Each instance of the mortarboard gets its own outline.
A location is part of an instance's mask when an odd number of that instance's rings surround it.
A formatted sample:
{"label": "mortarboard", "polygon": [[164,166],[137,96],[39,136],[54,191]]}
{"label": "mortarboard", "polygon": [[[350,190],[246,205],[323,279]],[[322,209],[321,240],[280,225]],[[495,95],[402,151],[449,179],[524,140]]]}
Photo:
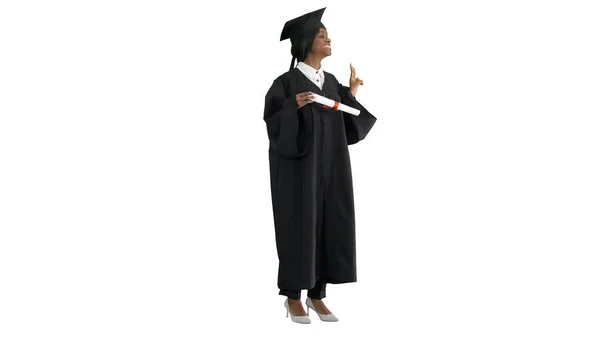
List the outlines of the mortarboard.
{"label": "mortarboard", "polygon": [[[283,29],[281,33],[280,41],[282,41],[289,38],[293,44],[296,39],[304,37],[308,33],[312,32],[318,28],[326,28],[321,21],[322,16],[326,8],[325,6],[324,8],[308,13],[293,19],[286,22]],[[293,57],[291,67],[290,65],[290,70],[292,69],[295,57]]]}
{"label": "mortarboard", "polygon": [[325,28],[321,21],[322,16],[326,8],[325,6],[324,8],[305,14],[289,21],[285,24],[281,34],[280,41],[290,38],[302,36],[305,33],[313,30],[317,28]]}

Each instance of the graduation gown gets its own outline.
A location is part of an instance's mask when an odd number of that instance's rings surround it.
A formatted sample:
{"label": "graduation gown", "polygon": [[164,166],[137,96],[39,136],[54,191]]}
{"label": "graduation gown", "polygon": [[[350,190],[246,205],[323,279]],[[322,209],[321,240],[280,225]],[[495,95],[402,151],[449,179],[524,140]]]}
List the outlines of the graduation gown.
{"label": "graduation gown", "polygon": [[[266,125],[269,141],[270,182],[275,229],[276,247],[279,260],[278,285],[279,289],[312,289],[318,279],[331,284],[357,282],[356,265],[355,218],[351,167],[348,146],[364,139],[377,119],[351,95],[348,87],[341,85],[333,75],[326,71],[322,90],[295,67],[274,80],[265,98],[264,120]],[[296,93],[311,91],[360,110],[359,116],[324,107],[318,103],[309,103],[297,110]]]}

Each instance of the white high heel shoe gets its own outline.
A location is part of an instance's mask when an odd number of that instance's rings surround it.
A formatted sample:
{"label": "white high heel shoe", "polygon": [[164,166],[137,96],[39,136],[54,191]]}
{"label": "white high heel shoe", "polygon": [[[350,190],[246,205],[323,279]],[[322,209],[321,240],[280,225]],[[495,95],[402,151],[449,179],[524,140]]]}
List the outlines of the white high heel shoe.
{"label": "white high heel shoe", "polygon": [[292,321],[297,323],[308,324],[312,322],[308,316],[309,315],[303,316],[295,316],[289,311],[289,307],[288,300],[286,297],[284,304],[285,307],[287,311],[286,312],[286,317],[291,316]]}
{"label": "white high heel shoe", "polygon": [[[340,320],[332,313],[330,314],[320,314],[315,308],[310,297],[307,297],[306,302],[308,308],[314,310],[318,315],[322,322],[323,321],[330,322],[335,322]],[[307,310],[307,314],[308,314],[310,310]]]}

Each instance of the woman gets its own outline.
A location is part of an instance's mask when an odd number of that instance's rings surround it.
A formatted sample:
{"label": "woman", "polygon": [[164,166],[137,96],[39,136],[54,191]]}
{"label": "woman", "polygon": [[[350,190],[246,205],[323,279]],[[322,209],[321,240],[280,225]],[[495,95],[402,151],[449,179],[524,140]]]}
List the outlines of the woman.
{"label": "woman", "polygon": [[[269,150],[272,202],[274,216],[276,243],[279,260],[278,282],[279,294],[287,297],[284,304],[293,321],[300,323],[311,323],[300,301],[301,289],[308,289],[307,306],[316,312],[322,321],[339,321],[321,300],[326,296],[325,287],[327,283],[338,284],[356,281],[355,220],[351,170],[348,146],[363,140],[377,119],[356,100],[357,89],[364,82],[356,77],[352,64],[349,87],[341,85],[333,75],[322,70],[320,61],[331,54],[331,42],[326,29],[320,20],[325,8],[286,22],[280,40],[290,39],[292,43],[291,52],[293,56],[290,70],[275,79],[265,98],[264,118],[270,142]],[[312,102],[313,92],[360,110],[360,114],[356,116]],[[294,69],[294,59],[300,61]]]}

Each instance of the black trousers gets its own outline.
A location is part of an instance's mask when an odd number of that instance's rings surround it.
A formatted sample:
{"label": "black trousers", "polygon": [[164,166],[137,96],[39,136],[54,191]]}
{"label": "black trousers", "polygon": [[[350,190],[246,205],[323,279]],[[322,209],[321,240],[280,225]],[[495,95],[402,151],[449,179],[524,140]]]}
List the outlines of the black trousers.
{"label": "black trousers", "polygon": [[[320,299],[325,298],[326,294],[326,283],[320,281],[322,280],[317,280],[314,287],[312,289],[308,289],[307,295],[311,298],[316,299]],[[301,290],[291,289],[280,289],[279,294],[299,301],[301,294]]]}

